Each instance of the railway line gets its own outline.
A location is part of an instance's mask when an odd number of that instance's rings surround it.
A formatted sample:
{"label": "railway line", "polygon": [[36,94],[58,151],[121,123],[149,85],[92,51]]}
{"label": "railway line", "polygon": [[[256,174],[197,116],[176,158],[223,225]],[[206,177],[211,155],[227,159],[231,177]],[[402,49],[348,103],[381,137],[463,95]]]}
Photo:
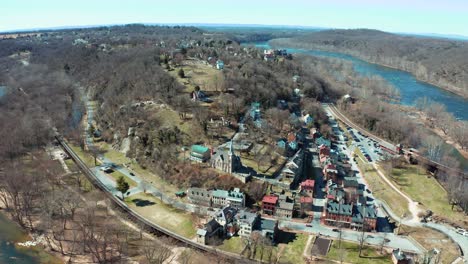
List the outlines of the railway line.
{"label": "railway line", "polygon": [[164,235],[170,237],[187,246],[216,256],[220,256],[234,260],[238,263],[258,263],[258,261],[254,261],[246,258],[240,255],[224,251],[205,245],[196,242],[175,233],[167,229],[149,221],[126,205],[121,199],[115,196],[109,191],[105,185],[100,182],[94,174],[79,157],[63,139],[61,136],[57,135],[55,138],[63,148],[76,163],[79,168],[93,185],[97,187],[106,194],[107,197],[123,212],[129,215],[133,221],[140,224],[152,232],[152,233]]}
{"label": "railway line", "polygon": [[[330,111],[339,119],[349,126],[359,131],[363,134],[376,141],[383,146],[389,149],[398,149],[394,144],[383,139],[371,133],[357,125],[349,119],[338,110],[335,105],[331,104],[323,104],[328,107],[329,107]],[[404,154],[409,154],[421,162],[422,162],[440,170],[450,170],[454,171],[454,169],[449,167],[445,165],[429,159],[409,149],[403,149],[402,150]],[[459,170],[455,170],[458,174],[468,180],[468,173]]]}

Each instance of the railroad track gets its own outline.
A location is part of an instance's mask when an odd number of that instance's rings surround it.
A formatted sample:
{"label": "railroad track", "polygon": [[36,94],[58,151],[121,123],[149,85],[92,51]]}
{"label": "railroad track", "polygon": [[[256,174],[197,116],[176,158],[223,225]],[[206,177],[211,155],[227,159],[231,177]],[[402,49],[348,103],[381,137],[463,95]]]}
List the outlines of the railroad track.
{"label": "railroad track", "polygon": [[[372,134],[366,130],[357,125],[350,120],[337,109],[335,105],[331,104],[326,104],[336,117],[342,121],[349,126],[356,129],[366,136],[386,145],[395,146],[394,144]],[[411,151],[408,149],[403,149],[403,153],[410,154],[417,159],[439,169],[449,170],[456,171],[458,174],[468,180],[468,173],[459,170],[455,170],[445,165],[429,159],[416,153]]]}
{"label": "railroad track", "polygon": [[56,139],[64,149],[76,163],[80,169],[92,184],[97,187],[106,194],[107,197],[123,212],[129,215],[131,219],[149,229],[152,233],[165,235],[166,236],[171,237],[187,246],[212,254],[216,256],[220,256],[237,261],[237,263],[258,263],[258,261],[254,261],[246,258],[240,255],[224,251],[205,245],[196,242],[175,233],[163,227],[151,222],[130,208],[119,198],[115,196],[109,191],[105,185],[100,182],[94,174],[79,157],[60,136],[55,136]]}

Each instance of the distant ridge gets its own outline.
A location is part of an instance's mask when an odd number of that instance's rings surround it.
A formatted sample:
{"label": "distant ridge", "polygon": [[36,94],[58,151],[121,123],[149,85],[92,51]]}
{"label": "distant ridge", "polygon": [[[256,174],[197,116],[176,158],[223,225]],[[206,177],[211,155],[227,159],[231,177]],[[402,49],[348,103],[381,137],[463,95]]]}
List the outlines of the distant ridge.
{"label": "distant ridge", "polygon": [[397,34],[398,35],[418,37],[442,38],[447,39],[468,41],[468,36],[453,34],[429,33],[419,33],[397,32],[389,32],[373,29],[356,28],[344,29],[321,27],[314,26],[292,25],[281,25],[259,24],[236,24],[214,23],[127,23],[123,24],[109,24],[87,25],[75,25],[51,27],[31,28],[11,30],[4,30],[0,31],[0,34],[13,33],[35,32],[53,30],[81,29],[102,27],[121,26],[133,24],[139,24],[147,26],[191,26],[209,28],[261,28],[284,29],[321,30],[362,30],[377,33]]}

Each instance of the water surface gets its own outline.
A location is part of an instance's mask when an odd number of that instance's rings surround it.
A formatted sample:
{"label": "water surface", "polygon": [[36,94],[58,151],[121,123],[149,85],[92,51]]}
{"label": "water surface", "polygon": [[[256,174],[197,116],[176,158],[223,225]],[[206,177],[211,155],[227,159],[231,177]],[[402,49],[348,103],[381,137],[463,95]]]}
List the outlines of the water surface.
{"label": "water surface", "polygon": [[[434,101],[442,104],[446,107],[448,112],[453,113],[456,118],[460,120],[468,120],[468,100],[462,97],[433,85],[418,80],[411,73],[367,62],[346,54],[341,53],[316,50],[307,50],[301,49],[285,48],[291,53],[307,54],[317,56],[336,58],[352,62],[355,71],[363,75],[368,76],[376,75],[381,77],[398,89],[401,95],[400,102],[403,105],[414,106],[415,100],[424,96]],[[254,45],[259,48],[268,49],[271,47],[265,42],[259,42],[255,43],[246,43],[243,45]]]}

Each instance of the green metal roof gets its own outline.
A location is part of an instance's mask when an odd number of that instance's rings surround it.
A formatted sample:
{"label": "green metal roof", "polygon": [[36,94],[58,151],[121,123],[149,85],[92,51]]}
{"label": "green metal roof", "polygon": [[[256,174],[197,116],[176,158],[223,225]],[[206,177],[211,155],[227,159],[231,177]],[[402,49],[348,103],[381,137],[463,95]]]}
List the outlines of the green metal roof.
{"label": "green metal roof", "polygon": [[208,150],[209,152],[209,148],[205,147],[206,146],[196,145],[192,145],[191,150],[191,151],[196,153],[203,154],[207,152]]}

